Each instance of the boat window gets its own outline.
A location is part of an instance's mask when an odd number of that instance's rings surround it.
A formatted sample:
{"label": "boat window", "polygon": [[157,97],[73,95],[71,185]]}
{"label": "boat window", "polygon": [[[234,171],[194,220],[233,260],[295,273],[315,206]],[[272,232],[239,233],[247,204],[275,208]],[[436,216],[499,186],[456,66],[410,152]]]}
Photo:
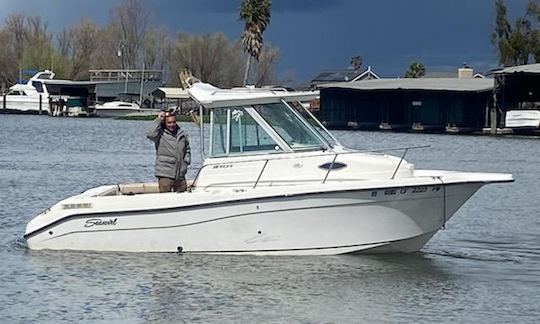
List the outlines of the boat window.
{"label": "boat window", "polygon": [[36,78],[39,79],[52,79],[52,73],[42,73]]}
{"label": "boat window", "polygon": [[294,109],[303,117],[307,120],[314,130],[317,131],[320,136],[332,147],[338,144],[335,138],[317,121],[313,115],[309,110],[309,103],[307,108],[304,104],[297,101],[290,102],[286,102]]}
{"label": "boat window", "polygon": [[[218,156],[244,154],[253,154],[283,152],[276,142],[271,137],[250,115],[244,108],[238,107],[232,107],[225,109],[215,109],[212,113],[212,123],[211,156]],[[230,134],[227,134],[228,119],[230,124]]]}
{"label": "boat window", "polygon": [[83,99],[79,98],[68,98],[66,102],[66,106],[71,107],[81,107],[85,106],[83,103]]}
{"label": "boat window", "polygon": [[324,145],[321,141],[315,134],[287,105],[282,102],[278,103],[274,103],[261,105],[254,105],[253,107],[261,116],[281,137],[294,151],[302,150],[319,149]]}
{"label": "boat window", "polygon": [[8,95],[22,95],[25,94],[19,91],[13,91],[13,90],[9,92]]}
{"label": "boat window", "polygon": [[43,86],[42,82],[36,81],[32,81],[32,84],[35,88],[37,92],[42,93],[43,93]]}

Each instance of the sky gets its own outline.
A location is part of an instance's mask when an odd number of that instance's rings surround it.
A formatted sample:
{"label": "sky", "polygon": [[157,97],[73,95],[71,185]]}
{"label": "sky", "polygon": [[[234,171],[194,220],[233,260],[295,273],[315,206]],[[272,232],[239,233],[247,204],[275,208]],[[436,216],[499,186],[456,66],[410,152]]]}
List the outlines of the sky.
{"label": "sky", "polygon": [[[490,42],[490,36],[495,20],[494,0],[272,0],[271,22],[263,36],[265,42],[280,49],[280,59],[277,67],[278,75],[291,75],[298,81],[309,81],[323,70],[349,68],[352,56],[361,55],[365,67],[370,66],[380,77],[397,77],[403,75],[413,61],[422,62],[428,72],[452,72],[465,63],[478,72],[484,72],[498,66],[495,49]],[[221,32],[231,39],[239,38],[244,25],[237,19],[240,0],[143,0],[149,11],[153,26],[164,26],[172,35],[179,31],[195,34]],[[76,24],[81,17],[88,17],[98,24],[105,24],[109,20],[111,8],[117,6],[122,0],[0,0],[0,24],[11,13],[39,14],[48,22],[49,30],[53,32],[60,30],[65,26]],[[524,14],[527,0],[505,0],[511,18]]]}

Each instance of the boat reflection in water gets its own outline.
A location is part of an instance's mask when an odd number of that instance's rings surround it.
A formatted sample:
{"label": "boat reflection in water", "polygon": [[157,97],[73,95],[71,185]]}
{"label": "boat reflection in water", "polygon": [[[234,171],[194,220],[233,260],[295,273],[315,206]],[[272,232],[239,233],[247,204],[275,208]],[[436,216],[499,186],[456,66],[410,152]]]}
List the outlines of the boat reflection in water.
{"label": "boat reflection in water", "polygon": [[[224,90],[202,83],[195,83],[189,90],[190,95],[200,106],[200,114],[209,115],[210,137],[200,141],[206,144],[205,159],[190,189],[183,193],[158,193],[157,183],[122,184],[97,187],[61,201],[35,217],[27,225],[25,236],[29,249],[60,249],[110,251],[280,255],[325,255],[360,252],[374,253],[418,251],[481,186],[490,183],[514,181],[510,174],[480,173],[428,170],[418,170],[403,158],[377,152],[355,151],[343,147],[298,101],[315,98],[319,93],[301,93],[243,88]],[[200,117],[202,137],[203,121]]]}

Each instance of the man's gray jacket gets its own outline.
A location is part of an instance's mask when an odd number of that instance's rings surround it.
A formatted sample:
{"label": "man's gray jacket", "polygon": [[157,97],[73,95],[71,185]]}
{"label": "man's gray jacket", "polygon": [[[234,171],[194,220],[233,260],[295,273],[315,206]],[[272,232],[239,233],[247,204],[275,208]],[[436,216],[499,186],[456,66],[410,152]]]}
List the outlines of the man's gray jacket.
{"label": "man's gray jacket", "polygon": [[168,130],[158,117],[153,122],[151,127],[147,133],[147,138],[154,142],[156,149],[155,172],[155,177],[165,177],[177,180],[184,180],[187,171],[187,167],[191,162],[191,155],[189,143],[187,136],[177,125],[177,133],[175,134]]}

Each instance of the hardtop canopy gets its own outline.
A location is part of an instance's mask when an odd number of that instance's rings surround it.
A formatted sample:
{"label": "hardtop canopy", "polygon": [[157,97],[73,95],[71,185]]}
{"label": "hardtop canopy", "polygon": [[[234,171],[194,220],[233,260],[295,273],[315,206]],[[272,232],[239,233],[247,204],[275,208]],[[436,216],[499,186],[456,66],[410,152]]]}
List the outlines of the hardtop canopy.
{"label": "hardtop canopy", "polygon": [[282,100],[289,101],[305,101],[319,99],[319,91],[297,92],[289,92],[279,89],[243,88],[223,89],[217,88],[209,84],[200,82],[195,84],[188,90],[193,99],[202,105],[207,108],[219,108],[235,106],[247,106],[255,104],[277,103]]}

